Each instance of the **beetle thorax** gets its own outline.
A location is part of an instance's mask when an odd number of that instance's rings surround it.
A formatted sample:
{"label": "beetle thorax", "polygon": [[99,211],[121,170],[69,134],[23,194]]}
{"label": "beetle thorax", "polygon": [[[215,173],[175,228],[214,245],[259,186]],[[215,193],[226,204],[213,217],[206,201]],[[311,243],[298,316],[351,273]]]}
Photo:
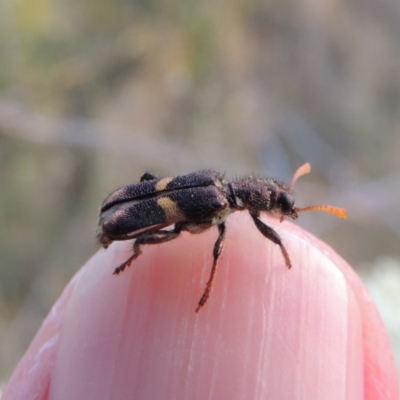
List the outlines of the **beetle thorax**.
{"label": "beetle thorax", "polygon": [[260,180],[252,178],[246,178],[232,183],[232,187],[236,205],[238,209],[247,209],[250,211],[270,211],[275,207],[276,199],[276,184],[271,180]]}

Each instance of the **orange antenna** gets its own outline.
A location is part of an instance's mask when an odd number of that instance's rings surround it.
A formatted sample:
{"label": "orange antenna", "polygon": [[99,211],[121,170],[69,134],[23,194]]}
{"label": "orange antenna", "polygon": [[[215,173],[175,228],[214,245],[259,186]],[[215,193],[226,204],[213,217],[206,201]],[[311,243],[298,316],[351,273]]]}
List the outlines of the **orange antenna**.
{"label": "orange antenna", "polygon": [[[338,217],[343,219],[347,218],[347,211],[343,208],[336,207],[328,205],[315,205],[302,208],[296,208],[294,209],[296,213],[307,211],[317,211],[315,210],[324,211],[330,213]],[[305,174],[309,173],[311,170],[311,166],[309,163],[305,163],[296,170],[293,177],[289,188],[289,192],[292,192],[294,185],[298,179],[300,177]],[[285,215],[280,216],[280,222],[284,221]]]}
{"label": "orange antenna", "polygon": [[306,163],[304,164],[298,168],[293,176],[290,186],[289,191],[292,192],[293,188],[295,183],[298,179],[300,177],[303,175],[310,173],[311,169],[311,165],[308,163]]}
{"label": "orange antenna", "polygon": [[311,211],[316,210],[328,212],[338,217],[343,219],[347,218],[347,212],[345,209],[337,207],[326,205],[313,205],[315,206],[310,206],[303,208],[295,208],[295,211],[298,212]]}

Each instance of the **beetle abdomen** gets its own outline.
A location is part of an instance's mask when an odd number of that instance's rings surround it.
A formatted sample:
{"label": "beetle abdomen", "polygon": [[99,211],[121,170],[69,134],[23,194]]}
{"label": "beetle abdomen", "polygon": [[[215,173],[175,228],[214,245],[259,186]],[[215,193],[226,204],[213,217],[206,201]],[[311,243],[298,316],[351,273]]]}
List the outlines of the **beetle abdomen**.
{"label": "beetle abdomen", "polygon": [[206,219],[210,220],[223,209],[227,207],[227,202],[225,194],[215,186],[208,186],[199,188],[181,189],[176,191],[172,191],[165,195],[161,195],[143,200],[135,200],[127,201],[121,204],[117,204],[110,208],[100,214],[98,239],[103,245],[114,240],[124,240],[136,237],[146,232],[150,232],[183,221],[197,221]]}

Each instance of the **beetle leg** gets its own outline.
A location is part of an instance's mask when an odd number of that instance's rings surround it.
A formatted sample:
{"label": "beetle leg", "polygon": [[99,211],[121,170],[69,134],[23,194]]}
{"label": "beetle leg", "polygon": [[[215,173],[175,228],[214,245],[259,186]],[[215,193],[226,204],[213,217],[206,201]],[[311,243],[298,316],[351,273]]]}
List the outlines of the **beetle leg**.
{"label": "beetle leg", "polygon": [[215,243],[213,250],[213,263],[210,275],[203,294],[200,299],[197,307],[195,311],[198,312],[205,304],[209,296],[216,271],[217,261],[222,251],[225,239],[226,228],[224,223],[218,224],[219,235],[217,240]]}
{"label": "beetle leg", "polygon": [[159,178],[154,175],[148,172],[146,172],[141,176],[140,181],[140,182],[152,180],[158,179]]}
{"label": "beetle leg", "polygon": [[113,274],[117,275],[125,269],[125,268],[130,266],[131,262],[137,258],[141,253],[141,246],[148,244],[159,244],[170,241],[176,238],[180,234],[181,230],[179,226],[175,226],[174,230],[168,231],[161,230],[157,232],[150,234],[146,234],[137,238],[134,243],[133,248],[133,255],[130,257],[123,263],[114,270]]}
{"label": "beetle leg", "polygon": [[251,216],[256,226],[262,235],[273,242],[274,243],[280,246],[281,251],[285,260],[286,266],[290,269],[292,265],[291,264],[290,258],[288,253],[285,247],[282,242],[280,237],[276,231],[267,225],[259,219],[259,214],[253,213],[252,212]]}

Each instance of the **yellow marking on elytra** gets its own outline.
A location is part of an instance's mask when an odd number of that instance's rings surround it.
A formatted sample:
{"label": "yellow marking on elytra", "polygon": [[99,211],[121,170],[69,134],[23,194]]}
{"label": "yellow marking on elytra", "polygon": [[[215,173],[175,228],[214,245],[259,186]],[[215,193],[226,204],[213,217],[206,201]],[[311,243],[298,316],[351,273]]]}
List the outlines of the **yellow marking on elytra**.
{"label": "yellow marking on elytra", "polygon": [[166,177],[166,178],[159,179],[161,180],[156,184],[155,189],[157,191],[161,191],[165,190],[167,186],[174,178],[170,177]]}
{"label": "yellow marking on elytra", "polygon": [[176,220],[183,217],[184,216],[182,212],[176,202],[165,196],[157,199],[157,205],[158,205],[162,208],[166,215],[167,220]]}

